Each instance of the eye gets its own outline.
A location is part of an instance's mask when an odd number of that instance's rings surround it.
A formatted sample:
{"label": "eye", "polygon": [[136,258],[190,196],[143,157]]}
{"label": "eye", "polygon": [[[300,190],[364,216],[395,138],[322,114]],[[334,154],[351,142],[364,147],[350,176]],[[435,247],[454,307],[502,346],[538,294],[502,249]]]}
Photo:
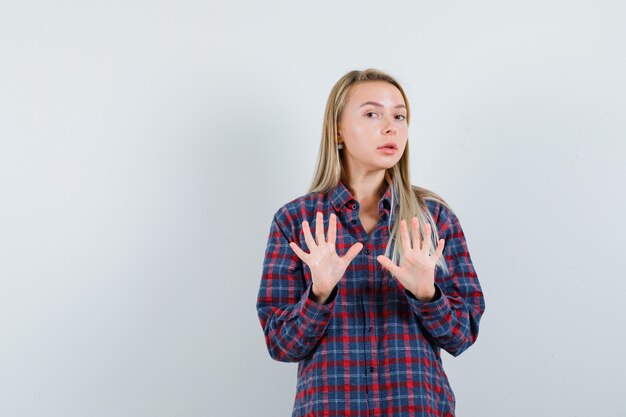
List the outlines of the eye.
{"label": "eye", "polygon": [[405,120],[406,118],[406,116],[402,115],[398,115],[395,117],[399,120]]}
{"label": "eye", "polygon": [[374,116],[376,116],[376,113],[374,112],[367,112],[366,115],[366,117],[371,118]]}

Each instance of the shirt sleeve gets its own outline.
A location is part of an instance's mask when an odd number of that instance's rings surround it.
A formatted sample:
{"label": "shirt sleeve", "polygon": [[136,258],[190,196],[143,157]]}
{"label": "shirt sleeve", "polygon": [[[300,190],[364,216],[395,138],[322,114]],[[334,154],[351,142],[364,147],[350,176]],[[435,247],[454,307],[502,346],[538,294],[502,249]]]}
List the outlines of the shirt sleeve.
{"label": "shirt sleeve", "polygon": [[277,212],[272,220],[264,258],[262,276],[256,304],[259,319],[265,335],[265,339],[270,356],[274,359],[283,362],[297,362],[309,354],[323,335],[331,318],[337,291],[336,286],[326,303],[320,304],[311,298],[311,282],[307,283],[303,271],[303,263],[288,244],[293,240],[285,232],[286,228],[282,227]]}
{"label": "shirt sleeve", "polygon": [[458,356],[475,342],[478,335],[480,319],[485,309],[485,303],[483,293],[475,270],[472,263],[465,237],[458,218],[451,211],[442,208],[448,216],[439,226],[443,233],[442,237],[445,241],[444,255],[449,271],[449,275],[445,276],[441,273],[436,277],[435,284],[436,293],[432,301],[421,301],[409,292],[405,291],[412,310],[418,317],[426,330],[438,346],[454,356]]}

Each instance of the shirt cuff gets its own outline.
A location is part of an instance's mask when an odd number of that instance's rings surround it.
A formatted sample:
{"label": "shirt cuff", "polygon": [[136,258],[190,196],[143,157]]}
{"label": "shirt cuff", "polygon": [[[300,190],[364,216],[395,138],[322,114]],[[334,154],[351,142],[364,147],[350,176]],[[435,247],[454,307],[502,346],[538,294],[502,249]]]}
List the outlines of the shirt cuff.
{"label": "shirt cuff", "polygon": [[438,284],[434,282],[435,290],[435,295],[432,301],[423,301],[418,299],[409,291],[405,289],[405,292],[410,305],[415,314],[425,319],[440,319],[451,311],[449,303]]}
{"label": "shirt cuff", "polygon": [[337,285],[333,290],[326,302],[327,303],[321,304],[312,299],[311,289],[313,284],[310,284],[304,293],[302,297],[299,313],[304,323],[304,332],[306,336],[317,336],[324,332],[330,320],[336,299],[337,289]]}

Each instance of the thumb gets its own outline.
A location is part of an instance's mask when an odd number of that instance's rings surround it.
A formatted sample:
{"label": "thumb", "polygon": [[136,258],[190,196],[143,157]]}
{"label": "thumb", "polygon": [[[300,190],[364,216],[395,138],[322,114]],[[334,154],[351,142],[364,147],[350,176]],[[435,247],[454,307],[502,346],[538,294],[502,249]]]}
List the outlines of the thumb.
{"label": "thumb", "polygon": [[390,259],[383,255],[379,255],[377,258],[378,261],[383,267],[391,272],[393,276],[397,276],[398,266],[393,263]]}
{"label": "thumb", "polygon": [[344,256],[344,259],[347,260],[348,265],[356,256],[361,250],[363,248],[363,244],[359,242],[357,242],[352,246]]}

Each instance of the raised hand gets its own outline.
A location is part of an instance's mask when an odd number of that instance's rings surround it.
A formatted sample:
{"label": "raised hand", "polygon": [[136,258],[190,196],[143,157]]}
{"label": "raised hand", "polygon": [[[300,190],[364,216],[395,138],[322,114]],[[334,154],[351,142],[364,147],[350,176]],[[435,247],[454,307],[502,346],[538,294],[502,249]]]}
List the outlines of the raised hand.
{"label": "raised hand", "polygon": [[382,255],[378,256],[377,259],[382,266],[389,270],[396,279],[409,291],[417,298],[424,301],[431,301],[435,294],[434,278],[436,264],[444,249],[444,239],[439,239],[437,248],[432,257],[429,253],[431,244],[430,236],[431,232],[431,226],[426,222],[424,233],[424,241],[420,242],[419,225],[417,217],[413,217],[412,221],[413,241],[413,245],[410,239],[406,222],[403,218],[400,224],[400,230],[402,241],[403,253],[401,266],[397,266],[388,258]]}
{"label": "raised hand", "polygon": [[308,221],[304,220],[302,224],[305,239],[310,253],[305,253],[295,242],[290,242],[289,245],[299,258],[309,266],[312,274],[312,286],[311,290],[316,301],[323,303],[327,300],[335,286],[340,280],[344,274],[349,264],[353,260],[363,247],[362,243],[358,242],[353,245],[343,257],[339,257],[336,252],[335,246],[336,236],[336,214],[330,214],[327,240],[324,235],[324,221],[322,212],[317,212],[316,219],[316,226],[315,230],[316,240],[314,240],[310,230]]}

